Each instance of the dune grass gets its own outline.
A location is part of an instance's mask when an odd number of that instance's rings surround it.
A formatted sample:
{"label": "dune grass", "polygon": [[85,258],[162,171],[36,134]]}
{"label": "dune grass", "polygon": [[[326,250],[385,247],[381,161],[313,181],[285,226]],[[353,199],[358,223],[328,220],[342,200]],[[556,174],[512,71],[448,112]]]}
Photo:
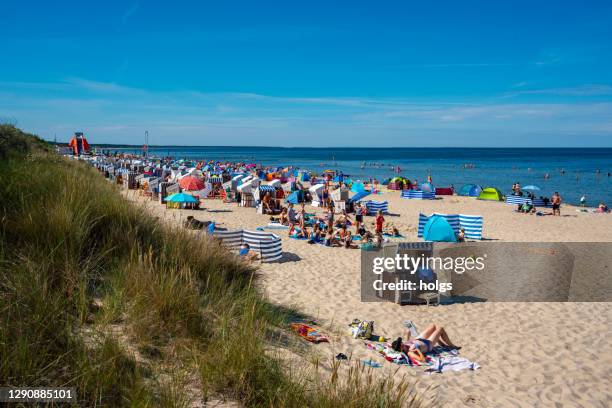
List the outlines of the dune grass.
{"label": "dune grass", "polygon": [[318,378],[290,368],[268,351],[271,333],[284,331],[294,312],[270,305],[252,288],[257,270],[239,261],[213,240],[196,238],[187,231],[166,226],[122,198],[114,186],[104,180],[93,168],[52,155],[43,142],[10,126],[0,126],[0,277],[0,385],[76,387],[80,406],[188,406],[194,398],[222,397],[240,401],[244,406],[354,406],[358,407],[419,405],[405,382],[397,384],[388,379],[379,379],[361,367],[352,367],[344,377],[335,366],[331,375]]}

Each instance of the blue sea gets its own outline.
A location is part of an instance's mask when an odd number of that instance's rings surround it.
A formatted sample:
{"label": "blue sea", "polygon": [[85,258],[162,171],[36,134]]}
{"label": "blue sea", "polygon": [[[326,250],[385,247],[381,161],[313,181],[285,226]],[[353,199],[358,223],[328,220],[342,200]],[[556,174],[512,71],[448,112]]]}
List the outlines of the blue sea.
{"label": "blue sea", "polygon": [[[390,166],[400,166],[402,176],[424,182],[431,173],[435,186],[442,187],[453,185],[458,188],[467,183],[496,187],[505,194],[509,193],[512,183],[519,182],[524,186],[531,184],[542,188],[538,195],[550,196],[557,190],[566,202],[577,204],[582,194],[586,195],[588,205],[596,206],[601,201],[612,205],[612,177],[607,174],[612,171],[612,148],[587,148],[583,149],[545,148],[284,148],[262,147],[198,147],[173,146],[169,147],[150,147],[149,154],[156,156],[170,156],[178,158],[255,162],[270,166],[286,166],[291,165],[320,173],[326,169],[340,170],[356,179],[376,178],[381,181],[397,175]],[[114,151],[141,153],[140,147],[105,148]],[[467,164],[474,168],[463,168]],[[543,178],[548,173],[549,179]]]}

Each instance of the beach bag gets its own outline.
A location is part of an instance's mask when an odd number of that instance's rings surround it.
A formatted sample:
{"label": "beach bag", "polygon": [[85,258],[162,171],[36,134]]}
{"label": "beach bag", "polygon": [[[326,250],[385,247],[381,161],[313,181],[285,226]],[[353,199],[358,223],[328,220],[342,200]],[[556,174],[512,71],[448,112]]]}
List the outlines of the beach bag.
{"label": "beach bag", "polygon": [[372,335],[374,328],[374,321],[362,321],[354,320],[352,324],[351,323],[353,337],[356,338],[369,339]]}

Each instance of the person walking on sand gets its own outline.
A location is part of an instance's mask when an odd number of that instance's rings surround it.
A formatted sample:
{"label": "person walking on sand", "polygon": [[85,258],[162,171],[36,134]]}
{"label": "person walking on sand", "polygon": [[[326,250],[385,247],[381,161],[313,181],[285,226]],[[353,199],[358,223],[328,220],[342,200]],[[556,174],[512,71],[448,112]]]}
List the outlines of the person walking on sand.
{"label": "person walking on sand", "polygon": [[560,210],[561,203],[562,201],[561,197],[558,192],[555,192],[552,197],[551,200],[553,212],[552,216],[556,215],[560,216],[561,215]]}
{"label": "person walking on sand", "polygon": [[582,207],[586,207],[586,196],[587,195],[583,194],[580,199],[580,206]]}

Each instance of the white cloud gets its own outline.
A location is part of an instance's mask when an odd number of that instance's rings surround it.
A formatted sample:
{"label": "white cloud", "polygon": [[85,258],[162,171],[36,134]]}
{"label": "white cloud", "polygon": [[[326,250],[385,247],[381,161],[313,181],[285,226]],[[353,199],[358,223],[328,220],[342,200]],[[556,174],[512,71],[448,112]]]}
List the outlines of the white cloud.
{"label": "white cloud", "polygon": [[[552,141],[558,133],[598,137],[611,134],[612,102],[550,103],[500,103],[500,99],[469,103],[425,102],[400,98],[272,96],[249,93],[210,93],[189,90],[155,91],[78,78],[69,78],[59,83],[14,83],[0,82],[0,117],[15,117],[22,127],[48,137],[76,130],[88,131],[97,142],[139,143],[145,128],[158,139],[156,143],[196,145],[306,145],[310,146],[349,145],[369,146],[374,139],[377,145],[433,146],[490,145],[530,145],[536,136],[548,135]],[[604,92],[606,87],[577,88],[592,95]],[[577,145],[584,142],[576,136]],[[558,88],[567,93],[569,88]],[[546,94],[555,95],[551,89]]]}

